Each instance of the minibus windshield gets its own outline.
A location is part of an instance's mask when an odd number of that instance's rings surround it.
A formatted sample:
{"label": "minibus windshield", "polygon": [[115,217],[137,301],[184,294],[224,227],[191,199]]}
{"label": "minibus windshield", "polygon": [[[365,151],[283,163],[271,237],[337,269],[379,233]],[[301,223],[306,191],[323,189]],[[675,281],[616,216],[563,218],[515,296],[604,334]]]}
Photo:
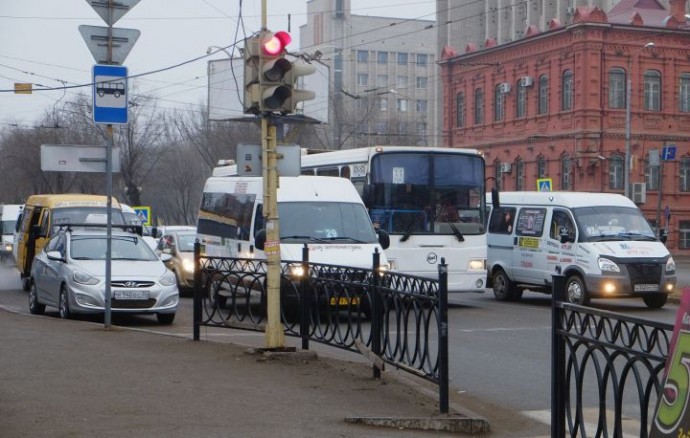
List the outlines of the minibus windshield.
{"label": "minibus windshield", "polygon": [[[53,209],[53,214],[52,223],[54,227],[64,224],[83,224],[87,223],[96,224],[107,224],[107,211],[106,207],[64,207]],[[125,225],[122,213],[119,209],[112,208],[112,224],[121,225]]]}
{"label": "minibus windshield", "polygon": [[593,207],[583,207],[572,210],[580,232],[580,241],[589,242],[623,240],[656,240],[654,231],[638,209],[626,207],[597,206]]}
{"label": "minibus windshield", "polygon": [[362,204],[353,203],[331,202],[278,202],[278,209],[280,220],[280,239],[286,243],[305,242],[371,243],[377,243],[377,237],[366,210]]}

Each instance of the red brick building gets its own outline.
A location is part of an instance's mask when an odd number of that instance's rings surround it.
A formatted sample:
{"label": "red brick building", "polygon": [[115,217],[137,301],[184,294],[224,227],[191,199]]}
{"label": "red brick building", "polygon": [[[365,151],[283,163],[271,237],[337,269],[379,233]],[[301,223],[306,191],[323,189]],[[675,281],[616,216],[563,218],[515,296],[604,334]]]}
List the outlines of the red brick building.
{"label": "red brick building", "polygon": [[[551,20],[548,30],[528,29],[524,38],[500,45],[489,38],[480,50],[470,43],[461,55],[451,48],[444,48],[441,62],[444,103],[443,135],[446,146],[479,148],[485,154],[488,173],[502,190],[537,190],[537,180],[551,180],[553,190],[629,193],[653,226],[658,222],[669,230],[668,248],[674,254],[690,254],[690,27],[686,23],[686,0],[670,0],[670,12],[655,0],[623,0],[606,14],[598,8],[578,7],[572,24],[565,26],[556,20]],[[629,190],[625,191],[626,151],[630,156]]]}

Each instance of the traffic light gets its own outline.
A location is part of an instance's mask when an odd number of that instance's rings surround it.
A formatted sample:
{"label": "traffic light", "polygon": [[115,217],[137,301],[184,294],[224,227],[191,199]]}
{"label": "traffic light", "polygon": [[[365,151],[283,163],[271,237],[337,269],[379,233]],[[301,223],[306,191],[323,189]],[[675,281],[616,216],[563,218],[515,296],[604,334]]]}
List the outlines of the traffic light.
{"label": "traffic light", "polygon": [[250,113],[257,114],[260,112],[259,103],[260,90],[259,75],[260,61],[259,50],[261,37],[259,35],[254,37],[245,39],[243,55],[244,63],[244,93],[243,108],[245,113]]}
{"label": "traffic light", "polygon": [[263,33],[260,43],[260,107],[261,111],[274,112],[272,111],[284,112],[284,104],[291,94],[291,89],[286,82],[289,73],[292,68],[292,64],[285,58],[287,45],[291,42],[291,36],[286,32],[280,31],[275,33],[267,32]]}
{"label": "traffic light", "polygon": [[298,60],[293,62],[290,70],[289,70],[285,81],[291,92],[289,97],[283,105],[285,113],[293,113],[297,112],[297,107],[300,102],[315,99],[315,92],[304,89],[303,88],[300,83],[300,78],[317,72],[315,66],[301,60]]}

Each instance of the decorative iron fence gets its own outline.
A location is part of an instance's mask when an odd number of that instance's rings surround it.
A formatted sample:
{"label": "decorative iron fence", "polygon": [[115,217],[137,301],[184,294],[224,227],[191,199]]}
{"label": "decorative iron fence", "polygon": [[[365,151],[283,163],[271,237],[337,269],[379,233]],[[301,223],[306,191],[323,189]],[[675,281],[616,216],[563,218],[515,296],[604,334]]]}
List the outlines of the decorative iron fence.
{"label": "decorative iron fence", "polygon": [[[384,362],[439,385],[440,412],[448,413],[448,363],[447,266],[443,260],[439,267],[439,279],[433,279],[380,270],[378,251],[372,255],[372,269],[309,263],[305,244],[302,261],[282,261],[280,283],[281,318],[285,335],[301,337],[303,349],[308,349],[310,340],[346,350],[361,353],[373,360],[373,377],[379,377]],[[267,264],[265,260],[210,257],[200,257],[200,246],[197,242],[195,249],[194,340],[199,340],[199,326],[210,326],[261,331],[265,329],[267,310]]]}
{"label": "decorative iron fence", "polygon": [[673,330],[673,325],[645,320],[567,303],[565,297],[565,277],[556,274],[553,278],[552,333],[552,437],[615,437],[632,436],[645,438],[649,435],[664,376],[664,367]]}

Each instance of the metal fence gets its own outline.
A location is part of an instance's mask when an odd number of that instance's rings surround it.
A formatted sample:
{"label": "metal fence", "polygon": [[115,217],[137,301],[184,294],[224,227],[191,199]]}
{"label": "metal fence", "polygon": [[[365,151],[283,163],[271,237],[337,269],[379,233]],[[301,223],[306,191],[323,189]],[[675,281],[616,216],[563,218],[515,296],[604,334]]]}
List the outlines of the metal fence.
{"label": "metal fence", "polygon": [[565,299],[565,277],[557,275],[553,277],[552,334],[552,437],[648,437],[650,431],[664,376],[664,368],[673,331],[672,325],[629,317],[618,314],[567,303]]}
{"label": "metal fence", "polygon": [[[285,334],[302,338],[302,349],[309,349],[309,342],[313,341],[365,355],[373,362],[373,375],[378,378],[384,362],[439,385],[440,410],[443,414],[448,412],[448,365],[447,266],[442,259],[437,280],[381,270],[378,251],[372,255],[372,268],[368,269],[312,263],[308,259],[308,250],[305,244],[302,261],[283,261],[281,265],[281,283],[280,287],[281,317]],[[266,260],[211,257],[201,257],[199,242],[195,247],[194,339],[199,341],[199,326],[207,326],[264,331],[267,313]]]}

